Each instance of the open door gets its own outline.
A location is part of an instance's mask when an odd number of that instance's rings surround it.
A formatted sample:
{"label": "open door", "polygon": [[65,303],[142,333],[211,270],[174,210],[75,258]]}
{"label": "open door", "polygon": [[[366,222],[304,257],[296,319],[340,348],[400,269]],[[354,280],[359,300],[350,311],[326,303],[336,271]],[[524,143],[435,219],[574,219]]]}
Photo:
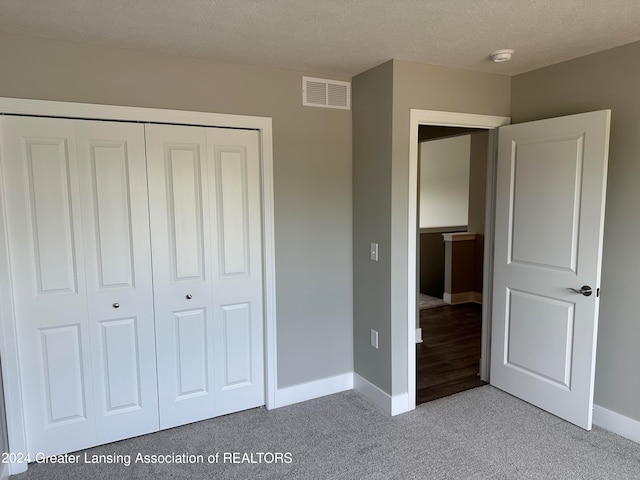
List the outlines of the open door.
{"label": "open door", "polygon": [[591,430],[604,213],[609,137],[610,111],[606,110],[501,127],[499,133],[496,199],[493,309],[491,360],[491,384],[587,430]]}

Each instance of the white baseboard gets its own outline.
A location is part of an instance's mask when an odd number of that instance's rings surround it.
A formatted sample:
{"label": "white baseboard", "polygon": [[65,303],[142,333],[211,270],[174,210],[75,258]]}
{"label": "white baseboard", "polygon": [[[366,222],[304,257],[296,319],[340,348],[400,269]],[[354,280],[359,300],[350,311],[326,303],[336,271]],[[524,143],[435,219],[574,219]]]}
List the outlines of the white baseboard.
{"label": "white baseboard", "polygon": [[421,343],[423,342],[422,335],[422,329],[417,327],[415,335],[415,339],[416,343]]}
{"label": "white baseboard", "polygon": [[354,389],[386,413],[393,416],[409,411],[408,400],[408,393],[392,396],[388,394],[356,373],[354,373]]}
{"label": "white baseboard", "polygon": [[445,303],[453,305],[470,302],[475,303],[482,304],[482,293],[478,292],[471,291],[458,293],[453,294],[445,292],[443,295],[443,299]]}
{"label": "white baseboard", "polygon": [[640,443],[640,421],[636,420],[630,418],[600,406],[594,404],[593,411],[593,423],[598,426],[638,443]]}
{"label": "white baseboard", "polygon": [[344,391],[353,389],[353,373],[348,373],[292,386],[276,390],[274,408],[278,408],[297,403]]}

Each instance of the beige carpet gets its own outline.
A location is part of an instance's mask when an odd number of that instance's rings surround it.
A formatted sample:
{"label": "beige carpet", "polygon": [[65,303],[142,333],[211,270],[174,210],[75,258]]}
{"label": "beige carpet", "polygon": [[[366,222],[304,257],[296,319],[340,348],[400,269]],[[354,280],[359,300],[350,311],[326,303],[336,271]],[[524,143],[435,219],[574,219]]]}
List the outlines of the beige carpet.
{"label": "beige carpet", "polygon": [[419,302],[419,310],[429,309],[447,305],[443,299],[434,297],[421,293],[419,293],[418,304]]}

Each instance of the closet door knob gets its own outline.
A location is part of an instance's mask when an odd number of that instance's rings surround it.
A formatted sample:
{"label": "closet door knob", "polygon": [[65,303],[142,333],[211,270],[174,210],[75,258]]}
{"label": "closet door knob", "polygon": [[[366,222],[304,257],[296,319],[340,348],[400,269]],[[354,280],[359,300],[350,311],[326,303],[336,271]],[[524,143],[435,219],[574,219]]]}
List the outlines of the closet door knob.
{"label": "closet door knob", "polygon": [[191,294],[187,294],[186,296],[186,300],[187,299],[189,300],[193,298]]}
{"label": "closet door knob", "polygon": [[113,303],[112,307],[117,309],[118,308],[120,307],[120,304],[118,303]]}

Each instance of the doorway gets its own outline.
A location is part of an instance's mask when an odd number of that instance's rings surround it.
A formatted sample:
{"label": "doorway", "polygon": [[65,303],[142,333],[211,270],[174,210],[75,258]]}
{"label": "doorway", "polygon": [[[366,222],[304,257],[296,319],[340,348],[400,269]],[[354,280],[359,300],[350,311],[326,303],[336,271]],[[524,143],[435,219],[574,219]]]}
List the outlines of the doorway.
{"label": "doorway", "polygon": [[421,125],[418,131],[419,176],[417,225],[419,234],[417,243],[418,273],[418,329],[423,341],[416,344],[416,405],[486,384],[479,377],[482,337],[482,305],[485,220],[486,174],[489,155],[489,132],[485,129]]}
{"label": "doorway", "polygon": [[425,110],[411,109],[410,113],[408,218],[415,219],[408,222],[407,289],[407,380],[408,389],[407,410],[413,410],[416,404],[416,339],[419,339],[417,297],[418,288],[417,279],[418,230],[417,226],[418,204],[418,136],[419,126],[424,125],[439,127],[452,127],[490,130],[488,150],[492,161],[487,163],[486,188],[484,257],[483,280],[485,299],[482,306],[482,335],[480,371],[480,377],[484,382],[489,380],[489,346],[491,301],[491,285],[493,253],[489,247],[493,242],[493,227],[495,160],[495,137],[493,132],[496,128],[510,123],[510,117]]}

